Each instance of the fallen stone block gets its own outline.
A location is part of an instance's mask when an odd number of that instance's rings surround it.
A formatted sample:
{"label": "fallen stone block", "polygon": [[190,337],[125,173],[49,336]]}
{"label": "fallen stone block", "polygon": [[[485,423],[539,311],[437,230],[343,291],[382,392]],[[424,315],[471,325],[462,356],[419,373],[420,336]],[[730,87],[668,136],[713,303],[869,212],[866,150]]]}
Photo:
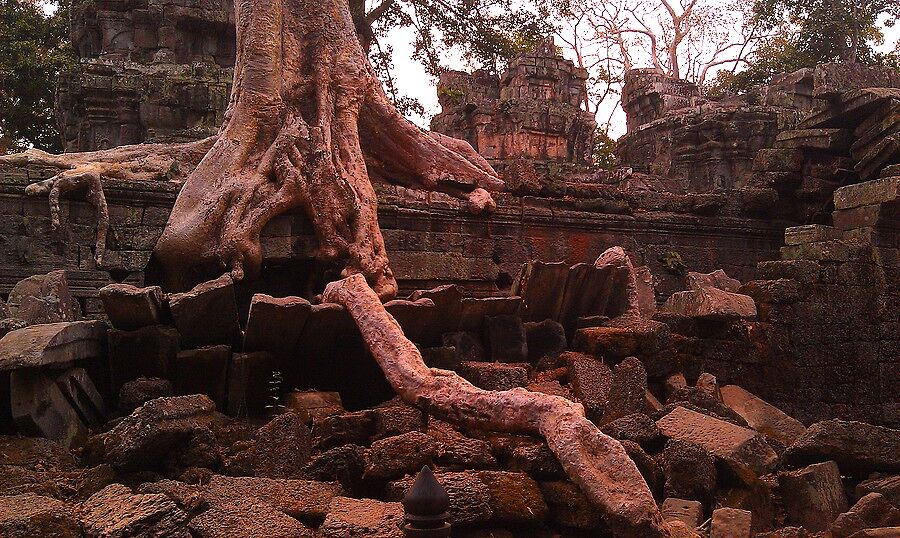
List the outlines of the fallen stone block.
{"label": "fallen stone block", "polygon": [[84,524],[85,536],[92,538],[102,538],[114,536],[124,538],[137,538],[147,536],[165,536],[175,538],[187,538],[191,536],[187,528],[188,515],[164,494],[133,494],[129,488],[120,484],[111,484],[85,501],[82,506],[82,520]]}
{"label": "fallen stone block", "polygon": [[236,353],[232,355],[227,374],[227,411],[230,416],[238,417],[259,416],[265,414],[267,407],[273,405],[273,396],[271,384],[276,367],[275,358],[269,352],[262,351],[247,353]]}
{"label": "fallen stone block", "polygon": [[131,331],[109,330],[108,335],[109,360],[112,389],[117,393],[126,382],[142,377],[152,377],[169,379],[175,377],[175,362],[180,349],[180,336],[177,330],[171,327],[160,325],[154,325]]}
{"label": "fallen stone block", "polygon": [[752,513],[744,510],[729,508],[720,508],[713,511],[709,538],[750,538],[752,535]]}
{"label": "fallen stone block", "polygon": [[694,529],[700,526],[703,521],[703,507],[701,503],[697,501],[668,497],[663,502],[661,509],[662,515],[664,520],[668,521],[678,520],[683,522],[690,529]]}
{"label": "fallen stone block", "polygon": [[387,402],[382,406],[373,410],[375,415],[375,433],[372,441],[416,431],[426,432],[426,415],[419,409],[409,405],[398,399]]}
{"label": "fallen stone block", "polygon": [[91,438],[85,449],[84,459],[89,463],[106,462],[123,471],[148,470],[158,469],[166,457],[184,448],[194,431],[207,428],[216,419],[215,404],[205,395],[191,395],[151,400],[121,421],[110,430]]}
{"label": "fallen stone block", "polygon": [[365,448],[355,444],[347,444],[327,450],[312,458],[310,462],[304,470],[305,478],[323,481],[339,482],[344,489],[353,494],[364,491],[366,486],[363,478],[365,463]]}
{"label": "fallen stone block", "polygon": [[415,431],[404,434],[386,438],[373,442],[370,448],[366,453],[366,460],[365,477],[375,479],[390,479],[417,472],[425,465],[430,463],[437,451],[436,443],[428,434]]}
{"label": "fallen stone block", "polygon": [[[843,232],[835,227],[817,224],[812,224],[802,226],[790,227],[785,230],[785,245],[799,245],[809,243],[837,240],[843,239]],[[728,290],[732,292],[738,290]]]}
{"label": "fallen stone block", "polygon": [[454,470],[469,469],[498,469],[497,461],[491,450],[491,445],[480,439],[473,439],[465,436],[450,424],[435,418],[428,418],[427,433],[437,442],[437,452],[434,459],[435,463],[443,467]]}
{"label": "fallen stone block", "polygon": [[316,445],[319,450],[326,450],[340,445],[349,444],[366,445],[375,432],[375,414],[369,410],[364,411],[343,413],[336,415],[317,418],[313,420],[312,434]]}
{"label": "fallen stone block", "polygon": [[334,415],[338,415],[345,412],[341,399],[340,393],[336,392],[312,391],[292,391],[282,396],[282,404],[286,409],[295,413],[306,423],[310,424],[317,420]]}
{"label": "fallen stone block", "polygon": [[337,497],[328,506],[327,517],[319,530],[324,538],[346,538],[351,536],[387,538],[404,538],[400,526],[403,521],[403,506],[398,502],[387,503],[371,499],[354,499],[343,497]]}
{"label": "fallen stone block", "polygon": [[861,530],[874,528],[900,526],[900,511],[881,495],[877,493],[870,493],[859,499],[855,505],[846,512],[838,516],[831,525],[830,530],[832,538],[848,538]]}
{"label": "fallen stone block", "polygon": [[528,365],[485,362],[461,362],[458,369],[459,375],[466,379],[474,385],[487,390],[509,390],[516,387],[525,387],[528,383]]}
{"label": "fallen stone block", "polygon": [[6,304],[9,310],[10,317],[24,320],[30,324],[44,324],[76,321],[81,319],[81,312],[80,305],[70,292],[67,279],[67,270],[58,270],[42,275],[35,275],[19,281],[10,292]]}
{"label": "fallen stone block", "polygon": [[156,398],[169,397],[174,396],[174,390],[171,382],[166,379],[156,378],[140,377],[140,378],[124,383],[118,393],[118,406],[119,410],[129,414],[145,403]]}
{"label": "fallen stone block", "polygon": [[15,330],[21,329],[26,327],[29,325],[26,321],[13,318],[4,318],[0,320],[0,340],[7,334]]}
{"label": "fallen stone block", "polygon": [[744,419],[750,427],[763,434],[768,438],[773,439],[785,446],[790,446],[805,433],[806,427],[799,421],[740,387],[735,385],[728,385],[721,388],[720,391],[724,404]]}
{"label": "fallen stone block", "polygon": [[[493,514],[490,503],[490,493],[486,485],[480,480],[474,472],[447,472],[435,474],[435,479],[445,489],[450,501],[447,511],[450,516],[449,520],[452,525],[457,526],[485,524],[491,521]],[[408,476],[389,483],[387,489],[387,499],[401,501],[415,482],[415,476]]]}
{"label": "fallen stone block", "polygon": [[[257,431],[255,439],[251,447],[241,453],[231,462],[232,466],[246,468],[253,476],[283,479],[291,479],[304,477],[303,471],[309,460],[312,452],[312,434],[301,417],[294,413],[286,412],[276,416]],[[236,459],[238,465],[234,465]]]}
{"label": "fallen stone block", "polygon": [[127,284],[111,284],[100,289],[100,297],[104,311],[115,329],[124,330],[135,330],[145,326],[156,325],[163,323],[162,305],[163,301],[163,294],[160,286],[153,286],[140,288]]}
{"label": "fallen stone block", "polygon": [[643,446],[647,446],[656,443],[660,438],[660,432],[654,421],[648,416],[642,413],[633,413],[603,424],[601,430],[608,435],[618,440],[628,440],[633,441]]}
{"label": "fallen stone block", "polygon": [[724,291],[736,293],[741,288],[741,283],[739,280],[729,277],[722,269],[718,269],[709,273],[688,272],[686,278],[689,289],[696,290],[707,288],[715,288]]}
{"label": "fallen stone block", "polygon": [[816,423],[810,426],[802,437],[787,449],[784,456],[788,463],[799,465],[830,460],[835,460],[843,472],[864,474],[873,471],[900,471],[900,431],[884,427],[858,422],[833,419]]}
{"label": "fallen stone block", "polygon": [[842,210],[894,201],[900,198],[900,176],[878,179],[841,187],[834,192],[834,204],[836,210]]}
{"label": "fallen stone block", "polygon": [[78,538],[82,536],[81,525],[74,509],[62,501],[53,498],[31,494],[0,496],[0,534],[5,538],[25,538],[42,537],[65,538]]}
{"label": "fallen stone block", "polygon": [[596,507],[589,501],[575,484],[567,481],[540,482],[540,488],[549,510],[548,514],[550,521],[568,528],[584,530],[600,530],[606,528]]}
{"label": "fallen stone block", "polygon": [[614,362],[629,356],[636,356],[640,357],[653,354],[668,346],[670,335],[668,325],[657,321],[631,318],[621,318],[608,321],[601,326],[583,328],[576,331],[573,346],[574,350],[602,357]]}
{"label": "fallen stone block", "polygon": [[315,532],[292,517],[256,499],[234,499],[215,504],[189,522],[192,535],[201,538],[255,538],[259,537],[280,538],[314,538]]}
{"label": "fallen stone block", "polygon": [[673,439],[667,442],[661,456],[661,462],[662,472],[665,476],[664,493],[666,497],[673,497],[697,501],[705,505],[710,505],[716,488],[718,476],[715,459],[711,453],[701,445],[688,441]]}
{"label": "fallen stone block", "polygon": [[457,330],[462,331],[482,332],[481,331],[485,317],[492,317],[502,315],[517,315],[522,301],[521,297],[515,296],[509,297],[465,298],[461,300],[461,307],[460,322]]}
{"label": "fallen stone block", "polygon": [[35,325],[13,331],[0,338],[0,371],[30,368],[54,364],[60,364],[90,358],[96,358],[105,356],[107,325],[100,321],[77,321]]}
{"label": "fallen stone block", "polygon": [[724,291],[717,288],[706,287],[706,288],[692,290],[673,293],[662,306],[660,312],[691,318],[718,320],[734,320],[755,318],[757,314],[756,306],[752,298],[745,295]]}
{"label": "fallen stone block", "polygon": [[891,527],[862,530],[852,535],[850,538],[895,538],[900,535],[900,526],[894,526],[896,527]]}
{"label": "fallen stone block", "polygon": [[98,426],[106,422],[107,418],[106,408],[103,400],[85,369],[81,368],[71,368],[55,376],[54,380],[83,423],[89,426]]}
{"label": "fallen stone block", "polygon": [[528,362],[528,345],[524,326],[521,319],[517,316],[509,315],[486,317],[484,323],[485,331],[485,339],[490,347],[490,360],[509,363],[522,362]]}
{"label": "fallen stone block", "polygon": [[574,352],[567,352],[560,356],[566,361],[568,368],[569,383],[574,394],[585,408],[586,416],[593,421],[599,421],[602,417],[607,405],[613,381],[613,373],[607,365],[595,357],[586,354]]}
{"label": "fallen stone block", "polygon": [[900,475],[886,475],[873,477],[863,481],[858,484],[855,492],[857,497],[862,497],[870,493],[878,493],[882,495],[894,506],[900,508]]}
{"label": "fallen stone block", "polygon": [[298,340],[309,315],[311,307],[310,303],[301,297],[290,297],[276,298],[263,294],[255,294],[252,298],[243,343],[243,350],[247,352],[256,351],[267,351],[278,357],[290,354],[296,351]]}
{"label": "fallen stone block", "polygon": [[10,406],[13,419],[21,432],[31,435],[46,437],[68,448],[78,446],[86,440],[88,433],[87,419],[81,417],[60,386],[54,380],[38,369],[14,370],[10,376]]}
{"label": "fallen stone block", "polygon": [[636,413],[642,413],[646,411],[647,374],[641,361],[634,357],[630,357],[617,364],[613,370],[613,377],[608,400],[601,422],[605,424],[622,417]]}
{"label": "fallen stone block", "polygon": [[512,295],[522,295],[522,316],[524,320],[537,322],[545,320],[551,320],[558,321],[570,270],[569,265],[563,262],[548,262],[533,261],[525,264],[518,278],[514,283],[511,291]]}
{"label": "fallen stone block", "polygon": [[434,306],[429,325],[425,329],[424,333],[420,335],[422,345],[438,345],[441,340],[441,334],[456,331],[458,327],[462,309],[463,289],[457,285],[451,284],[441,286],[428,290],[418,290],[413,292],[408,299],[414,302],[420,299],[430,299]]}
{"label": "fallen stone block", "polygon": [[548,319],[538,322],[528,322],[524,324],[528,349],[528,362],[536,366],[540,369],[545,369],[559,364],[558,357],[568,349],[565,330],[561,324],[555,321]]}
{"label": "fallen stone block", "polygon": [[421,342],[429,339],[432,335],[432,321],[435,309],[433,301],[427,298],[420,298],[415,301],[401,300],[392,300],[384,304],[385,309],[400,325],[406,337],[414,342]]}
{"label": "fallen stone block", "polygon": [[334,499],[343,493],[340,485],[333,483],[305,480],[263,478],[259,477],[235,477],[219,475],[213,475],[203,494],[212,506],[236,499],[254,499],[294,518],[320,523],[325,519],[328,507]]}
{"label": "fallen stone block", "polygon": [[442,340],[443,346],[454,348],[457,358],[456,364],[469,361],[478,362],[483,361],[488,357],[480,338],[472,332],[452,332],[442,335]]}
{"label": "fallen stone block", "polygon": [[771,471],[778,461],[778,456],[761,435],[754,431],[679,406],[656,422],[663,436],[670,438],[694,442],[725,462],[738,477],[749,483],[755,482],[755,478]]}
{"label": "fallen stone block", "polygon": [[176,358],[175,365],[174,386],[176,395],[204,394],[212,399],[218,409],[225,409],[226,402],[228,366],[231,358],[231,349],[225,345],[198,348],[179,352]]}
{"label": "fallen stone block", "polygon": [[847,510],[847,501],[843,489],[840,472],[836,463],[830,461],[811,465],[797,471],[781,472],[778,476],[779,487],[787,516],[788,522],[805,528],[812,531],[823,531],[828,529],[836,517]]}
{"label": "fallen stone block", "polygon": [[233,282],[230,276],[226,274],[214,280],[199,284],[188,292],[170,295],[169,305],[175,325],[182,337],[182,348],[187,349],[218,344],[236,345],[240,343],[241,336]]}

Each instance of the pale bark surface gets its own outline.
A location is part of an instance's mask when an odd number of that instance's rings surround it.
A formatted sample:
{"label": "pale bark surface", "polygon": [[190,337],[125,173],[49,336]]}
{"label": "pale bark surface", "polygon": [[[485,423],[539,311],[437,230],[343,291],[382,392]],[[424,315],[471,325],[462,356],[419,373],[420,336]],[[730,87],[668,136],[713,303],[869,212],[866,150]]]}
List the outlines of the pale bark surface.
{"label": "pale bark surface", "polygon": [[619,442],[604,434],[585,417],[582,405],[563,398],[518,388],[506,391],[489,391],[477,388],[453,372],[426,367],[416,346],[405,337],[399,325],[383,307],[378,297],[360,276],[356,275],[327,285],[323,300],[344,305],[358,326],[365,342],[395,391],[406,401],[432,414],[460,424],[503,431],[532,433],[542,435],[568,475],[603,513],[607,522],[618,536],[648,538],[668,536],[668,532],[652,495],[642,476]]}

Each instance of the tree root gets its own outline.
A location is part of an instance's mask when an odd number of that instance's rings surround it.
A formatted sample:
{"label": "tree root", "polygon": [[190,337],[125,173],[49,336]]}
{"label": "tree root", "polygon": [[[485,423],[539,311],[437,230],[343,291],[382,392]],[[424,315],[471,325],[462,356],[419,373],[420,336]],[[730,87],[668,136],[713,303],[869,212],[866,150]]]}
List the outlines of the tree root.
{"label": "tree root", "polygon": [[582,406],[561,397],[531,392],[521,388],[504,391],[488,391],[477,388],[452,372],[426,367],[416,346],[406,338],[397,322],[384,309],[378,297],[359,274],[327,285],[323,301],[339,303],[347,308],[358,327],[369,349],[395,391],[406,401],[442,418],[476,427],[542,435],[568,475],[603,513],[608,524],[617,536],[640,538],[667,537],[668,531],[647,485],[619,442],[605,435],[585,417]]}

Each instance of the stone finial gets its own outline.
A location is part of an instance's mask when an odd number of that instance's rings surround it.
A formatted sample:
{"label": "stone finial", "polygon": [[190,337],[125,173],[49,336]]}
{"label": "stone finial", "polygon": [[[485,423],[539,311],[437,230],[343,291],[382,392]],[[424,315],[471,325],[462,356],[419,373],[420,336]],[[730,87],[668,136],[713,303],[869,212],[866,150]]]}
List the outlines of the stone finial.
{"label": "stone finial", "polygon": [[429,466],[425,465],[417,476],[413,485],[402,500],[404,511],[404,521],[403,530],[405,538],[444,538],[450,536],[451,526],[447,521],[449,517],[447,510],[450,502],[449,496],[445,490],[436,480]]}

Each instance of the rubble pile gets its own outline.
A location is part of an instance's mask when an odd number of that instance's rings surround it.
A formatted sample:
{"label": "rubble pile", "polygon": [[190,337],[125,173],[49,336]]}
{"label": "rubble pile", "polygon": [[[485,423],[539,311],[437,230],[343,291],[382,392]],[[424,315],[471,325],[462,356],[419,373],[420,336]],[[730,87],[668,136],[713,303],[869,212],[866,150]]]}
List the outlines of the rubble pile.
{"label": "rubble pile", "polygon": [[[456,425],[396,399],[363,345],[357,328],[342,305],[256,295],[243,318],[230,277],[225,276],[178,295],[120,283],[100,291],[108,321],[56,319],[29,318],[0,339],[0,366],[10,374],[12,420],[18,432],[40,437],[0,436],[0,527],[7,536],[345,536],[401,537],[402,499],[422,466],[429,465],[449,496],[453,536],[611,536],[599,512],[569,479],[543,439]],[[454,370],[477,386],[489,390],[530,390],[581,402],[590,420],[622,444],[651,489],[673,536],[747,537],[830,536],[888,536],[900,530],[900,504],[895,491],[900,469],[900,431],[877,425],[833,419],[806,425],[739,385],[722,383],[704,369],[703,345],[743,331],[770,306],[742,293],[761,285],[744,285],[721,272],[689,275],[690,288],[671,297],[656,313],[646,268],[635,269],[621,248],[604,252],[595,263],[572,266],[537,262],[526,266],[515,287],[521,296],[467,298],[453,285],[423,291],[384,304],[432,367]],[[32,279],[56,287],[42,299],[56,312],[66,279],[53,274]],[[19,302],[38,301],[42,293],[35,292]]]}

